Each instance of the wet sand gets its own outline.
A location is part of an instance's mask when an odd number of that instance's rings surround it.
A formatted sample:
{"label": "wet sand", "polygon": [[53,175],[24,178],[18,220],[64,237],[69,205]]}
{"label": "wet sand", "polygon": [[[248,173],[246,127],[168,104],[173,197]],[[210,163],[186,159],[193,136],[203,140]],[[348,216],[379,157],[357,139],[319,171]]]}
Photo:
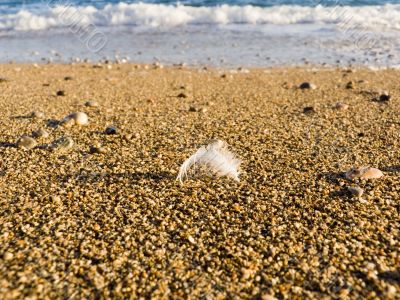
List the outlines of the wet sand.
{"label": "wet sand", "polygon": [[[400,133],[400,71],[286,68],[241,70],[157,68],[129,64],[115,65],[33,65],[3,64],[0,68],[0,127],[0,299],[164,298],[185,299],[300,299],[341,298],[396,299],[400,293],[400,235],[399,231],[400,189],[399,137]],[[208,177],[187,180],[182,186],[176,179],[181,163],[202,144],[212,138],[224,139],[243,161],[239,183],[229,179]],[[343,173],[354,166],[372,166],[385,172],[381,179],[348,181]],[[49,132],[49,137],[36,138],[37,146],[29,151],[16,147],[17,139],[41,128]],[[88,113],[88,126],[59,126],[57,121],[76,110]],[[48,146],[55,140],[67,136],[74,140],[72,148],[61,151]],[[347,188],[356,186],[365,190],[361,198],[350,195]],[[315,84],[316,89],[298,89],[299,84],[306,81]],[[390,91],[390,101],[377,101],[384,90]],[[116,126],[116,134],[104,134],[108,125]],[[334,109],[338,102],[349,105],[348,109]],[[98,102],[98,107],[85,106],[88,100]],[[29,117],[33,111],[42,112],[45,116]],[[101,148],[101,153],[93,153],[93,147]]]}

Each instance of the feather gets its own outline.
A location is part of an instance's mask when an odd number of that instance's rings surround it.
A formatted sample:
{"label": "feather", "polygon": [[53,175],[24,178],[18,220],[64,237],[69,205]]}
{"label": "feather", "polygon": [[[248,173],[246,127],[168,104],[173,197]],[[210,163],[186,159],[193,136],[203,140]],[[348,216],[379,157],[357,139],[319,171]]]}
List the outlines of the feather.
{"label": "feather", "polygon": [[238,169],[240,165],[241,160],[236,157],[233,153],[229,151],[226,143],[220,140],[212,140],[209,144],[201,147],[181,165],[179,173],[177,179],[182,183],[184,179],[188,177],[188,172],[196,167],[204,168],[209,172],[221,177],[226,176],[234,179],[239,182],[239,173]]}

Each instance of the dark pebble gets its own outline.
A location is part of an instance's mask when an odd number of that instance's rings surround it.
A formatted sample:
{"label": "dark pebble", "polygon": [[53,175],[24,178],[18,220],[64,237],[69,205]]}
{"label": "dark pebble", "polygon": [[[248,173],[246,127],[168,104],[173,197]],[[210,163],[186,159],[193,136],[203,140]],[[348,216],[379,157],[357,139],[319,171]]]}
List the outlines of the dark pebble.
{"label": "dark pebble", "polygon": [[379,98],[379,101],[386,102],[386,101],[390,101],[391,97],[389,93],[387,92],[385,92],[381,94]]}
{"label": "dark pebble", "polygon": [[354,89],[354,85],[353,81],[349,81],[346,85],[346,89]]}
{"label": "dark pebble", "polygon": [[315,113],[315,111],[314,107],[310,106],[306,107],[303,108],[303,113],[309,114],[310,113]]}
{"label": "dark pebble", "polygon": [[105,133],[108,135],[112,135],[117,133],[117,128],[114,126],[109,126],[105,129]]}
{"label": "dark pebble", "polygon": [[181,93],[176,96],[179,98],[187,98],[187,95],[185,93]]}
{"label": "dark pebble", "polygon": [[304,83],[300,84],[299,88],[302,89],[315,89],[316,87],[315,85],[309,82],[302,82]]}

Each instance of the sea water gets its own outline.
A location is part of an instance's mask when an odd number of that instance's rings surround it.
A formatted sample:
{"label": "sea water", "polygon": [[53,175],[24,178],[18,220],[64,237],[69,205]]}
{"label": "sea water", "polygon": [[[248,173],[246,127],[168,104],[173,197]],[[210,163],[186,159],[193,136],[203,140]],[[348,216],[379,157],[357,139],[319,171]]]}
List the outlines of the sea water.
{"label": "sea water", "polygon": [[43,61],[65,62],[87,59],[94,61],[105,59],[150,63],[156,61],[168,64],[185,63],[191,65],[234,66],[265,66],[310,64],[387,66],[394,67],[400,65],[400,0],[389,1],[369,0],[347,1],[279,0],[268,1],[254,0],[233,0],[227,1],[205,0],[187,0],[178,2],[168,0],[138,1],[96,0],[26,0],[0,1],[0,61],[38,62]]}

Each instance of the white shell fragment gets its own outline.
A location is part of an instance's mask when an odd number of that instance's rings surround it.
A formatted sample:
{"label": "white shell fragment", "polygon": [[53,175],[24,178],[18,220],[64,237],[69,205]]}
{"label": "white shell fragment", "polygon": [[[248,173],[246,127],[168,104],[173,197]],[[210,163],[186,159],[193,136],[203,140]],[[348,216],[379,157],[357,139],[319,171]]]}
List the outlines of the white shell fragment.
{"label": "white shell fragment", "polygon": [[383,176],[383,172],[376,168],[368,167],[360,167],[358,168],[352,168],[345,173],[345,177],[350,180],[353,180],[358,178],[363,179],[377,179]]}
{"label": "white shell fragment", "polygon": [[27,150],[36,147],[37,143],[34,139],[30,137],[25,135],[20,138],[17,143],[17,147],[20,148]]}
{"label": "white shell fragment", "polygon": [[69,149],[73,147],[74,143],[73,139],[67,135],[56,140],[52,143],[52,148],[56,150],[63,151],[69,150]]}
{"label": "white shell fragment", "polygon": [[88,116],[86,113],[82,112],[74,112],[65,117],[61,122],[61,124],[66,125],[87,125],[89,122]]}

